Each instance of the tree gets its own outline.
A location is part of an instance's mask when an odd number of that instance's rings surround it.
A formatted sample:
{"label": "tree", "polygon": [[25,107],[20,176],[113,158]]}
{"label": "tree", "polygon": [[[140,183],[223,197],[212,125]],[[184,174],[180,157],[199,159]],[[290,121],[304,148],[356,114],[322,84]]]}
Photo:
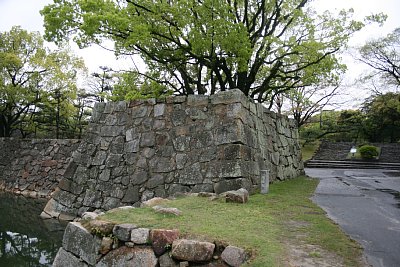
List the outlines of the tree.
{"label": "tree", "polygon": [[112,93],[113,87],[116,81],[115,77],[115,73],[111,68],[104,66],[100,66],[100,72],[95,72],[91,74],[91,79],[88,80],[88,84],[91,92],[89,95],[95,99],[95,101],[101,102],[105,102],[106,99],[110,97]]}
{"label": "tree", "polygon": [[50,113],[43,114],[45,110],[53,112],[57,110],[57,115],[53,116],[60,122],[60,114],[65,117],[69,117],[68,111],[70,110],[76,91],[76,72],[84,68],[83,61],[77,58],[67,49],[60,49],[52,52],[44,47],[43,40],[39,33],[34,32],[30,33],[24,30],[19,27],[15,26],[8,32],[4,32],[0,33],[0,137],[7,137],[12,136],[13,132],[19,131],[22,136],[26,136],[30,132],[35,132],[39,127],[43,126],[42,122],[49,122]]}
{"label": "tree", "polygon": [[328,104],[333,105],[336,103],[332,103],[331,99],[339,94],[339,85],[319,85],[321,86],[315,85],[317,86],[300,87],[284,93],[280,99],[281,106],[286,102],[288,106],[286,111],[283,113],[292,117],[296,122],[298,128],[302,127],[302,126],[308,122],[313,115],[319,112],[324,109]]}
{"label": "tree", "polygon": [[365,127],[365,134],[371,142],[386,142],[384,141],[394,142],[400,140],[400,93],[395,93],[389,92],[389,93],[377,95],[371,97],[364,102],[362,110],[365,114],[366,118]]}
{"label": "tree", "polygon": [[[260,102],[269,102],[271,106],[276,95],[292,89],[316,84],[322,79],[335,75],[334,70],[342,67],[335,55],[346,43],[351,34],[363,27],[364,23],[351,20],[352,10],[342,12],[335,18],[328,12],[318,16],[307,4],[311,0],[250,0],[230,1],[208,0],[197,1],[181,0],[158,1],[148,0],[137,1],[129,0],[102,1],[98,0],[58,0],[44,8],[41,12],[46,30],[46,39],[58,43],[72,37],[81,48],[94,43],[100,44],[104,38],[114,40],[116,54],[140,55],[154,75],[149,76],[156,82],[171,87],[177,94],[211,94],[221,91],[238,88],[245,94]],[[383,22],[384,16],[370,16],[372,20]]]}
{"label": "tree", "polygon": [[363,46],[359,50],[359,55],[358,60],[366,64],[371,67],[374,71],[365,78],[372,78],[377,76],[386,83],[386,87],[388,85],[400,86],[400,28],[396,28],[393,32],[389,34],[385,37],[374,40],[369,41]]}

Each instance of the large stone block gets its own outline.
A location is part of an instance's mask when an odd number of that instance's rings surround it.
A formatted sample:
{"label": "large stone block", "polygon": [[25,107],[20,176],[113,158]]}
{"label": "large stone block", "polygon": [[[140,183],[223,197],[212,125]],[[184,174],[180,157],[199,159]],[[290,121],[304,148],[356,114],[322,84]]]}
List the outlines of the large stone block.
{"label": "large stone block", "polygon": [[222,260],[228,264],[230,266],[235,267],[239,267],[243,264],[245,263],[247,255],[244,249],[232,246],[229,246],[225,248],[221,255]]}
{"label": "large stone block", "polygon": [[156,255],[159,256],[163,254],[167,249],[167,246],[172,245],[172,244],[175,240],[179,238],[179,230],[154,229],[150,231],[150,240],[152,244],[153,249]]}
{"label": "large stone block", "polygon": [[94,236],[79,223],[77,222],[72,222],[67,225],[64,233],[63,242],[63,248],[67,251],[72,253],[78,256],[90,265],[95,265],[97,260],[99,256],[98,253],[101,246],[101,239],[95,236]]}
{"label": "large stone block", "polygon": [[134,266],[153,267],[157,266],[158,261],[152,249],[147,247],[135,247],[131,248],[124,246],[110,252],[101,259],[95,267],[117,267]]}
{"label": "large stone block", "polygon": [[53,262],[52,266],[55,267],[87,267],[88,265],[84,262],[71,253],[66,251],[62,248],[60,248]]}
{"label": "large stone block", "polygon": [[219,182],[214,184],[214,192],[218,194],[228,191],[239,190],[237,189],[244,188],[249,191],[252,192],[252,185],[250,180],[245,178],[239,178],[237,179],[223,180]]}
{"label": "large stone block", "polygon": [[194,262],[202,262],[211,260],[215,249],[215,244],[208,242],[202,242],[194,240],[180,239],[174,241],[172,245],[172,249],[171,253],[173,258],[180,260]]}

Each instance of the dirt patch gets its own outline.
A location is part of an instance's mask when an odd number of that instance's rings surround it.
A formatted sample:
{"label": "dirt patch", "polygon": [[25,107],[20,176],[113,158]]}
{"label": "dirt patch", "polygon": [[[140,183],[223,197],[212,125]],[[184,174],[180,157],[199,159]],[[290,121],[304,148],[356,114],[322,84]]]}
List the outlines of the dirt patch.
{"label": "dirt patch", "polygon": [[[283,242],[286,249],[285,258],[283,262],[283,266],[288,267],[346,267],[341,257],[316,245],[307,244],[306,239],[307,237],[306,232],[300,230],[306,227],[310,224],[309,223],[300,221],[295,221],[291,220],[291,221],[286,222],[290,232]],[[368,267],[372,266],[363,258],[358,261],[361,261],[359,266]]]}

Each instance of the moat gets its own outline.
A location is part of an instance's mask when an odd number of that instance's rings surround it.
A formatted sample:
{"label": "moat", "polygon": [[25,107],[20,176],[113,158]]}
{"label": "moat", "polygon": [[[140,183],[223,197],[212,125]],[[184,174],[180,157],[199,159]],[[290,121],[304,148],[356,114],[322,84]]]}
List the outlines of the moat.
{"label": "moat", "polygon": [[0,266],[4,266],[23,267],[27,266],[31,267],[38,266],[51,266],[54,258],[62,242],[63,231],[66,225],[56,220],[44,220],[38,217],[47,201],[44,199],[37,200],[0,192]]}

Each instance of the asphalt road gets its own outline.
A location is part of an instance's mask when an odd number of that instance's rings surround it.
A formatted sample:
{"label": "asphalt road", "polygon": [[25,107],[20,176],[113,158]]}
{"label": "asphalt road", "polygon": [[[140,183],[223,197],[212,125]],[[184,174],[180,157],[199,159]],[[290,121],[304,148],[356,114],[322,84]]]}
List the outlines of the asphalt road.
{"label": "asphalt road", "polygon": [[313,201],[325,210],[330,218],[337,222],[344,231],[364,247],[368,262],[375,267],[400,267],[400,171],[379,170],[341,169],[316,169],[306,168],[306,174],[311,177],[319,178],[320,182],[313,197]]}

